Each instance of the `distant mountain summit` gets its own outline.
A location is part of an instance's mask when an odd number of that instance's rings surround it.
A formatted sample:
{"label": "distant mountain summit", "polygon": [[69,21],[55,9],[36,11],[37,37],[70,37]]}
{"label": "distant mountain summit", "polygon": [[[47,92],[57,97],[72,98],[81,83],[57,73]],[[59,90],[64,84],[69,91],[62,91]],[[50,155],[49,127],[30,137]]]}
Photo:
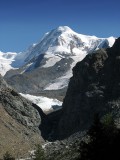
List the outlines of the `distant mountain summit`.
{"label": "distant mountain summit", "polygon": [[78,61],[80,61],[88,54],[100,48],[107,48],[112,46],[115,40],[115,38],[114,37],[104,38],[99,38],[95,36],[91,36],[79,34],[73,31],[73,30],[66,26],[61,26],[45,34],[44,36],[39,43],[31,45],[26,52],[20,53],[15,56],[14,60],[11,65],[14,69],[14,67],[20,68],[18,69],[9,71],[6,75],[5,77],[8,83],[11,85],[20,92],[27,93],[35,94],[37,93],[49,91],[51,90],[55,92],[62,89],[66,88],[68,84],[69,80],[69,79],[72,75],[72,69]]}
{"label": "distant mountain summit", "polygon": [[[44,54],[45,59],[49,59],[49,61],[47,61],[43,67],[47,67],[52,66],[58,61],[61,59],[59,58],[63,58],[67,56],[76,56],[82,54],[80,53],[82,50],[82,53],[87,52],[89,52],[99,48],[104,48],[111,47],[113,44],[115,40],[115,38],[114,37],[104,38],[98,38],[94,36],[88,36],[76,33],[72,29],[67,26],[61,26],[45,34],[39,43],[35,44],[34,44],[28,48],[28,50],[24,52],[17,55],[15,59],[15,63],[12,64],[13,66],[16,65],[18,66],[16,67],[21,67],[21,65],[28,63],[31,61],[37,62],[36,61],[39,55]],[[53,58],[54,55],[54,59],[52,62],[51,58]],[[18,62],[19,59],[19,64]],[[17,64],[16,63],[17,60]]]}

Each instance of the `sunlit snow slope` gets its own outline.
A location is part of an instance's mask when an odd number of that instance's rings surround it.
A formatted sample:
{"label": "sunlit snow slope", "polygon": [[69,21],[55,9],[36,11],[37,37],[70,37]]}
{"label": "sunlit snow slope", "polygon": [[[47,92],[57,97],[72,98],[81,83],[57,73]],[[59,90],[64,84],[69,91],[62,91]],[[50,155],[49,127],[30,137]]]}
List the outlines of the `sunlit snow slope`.
{"label": "sunlit snow slope", "polygon": [[0,51],[0,74],[4,76],[7,71],[11,69],[12,69],[14,68],[10,65],[12,64],[14,60],[16,55],[18,54],[16,53],[9,52],[5,53],[4,53]]}
{"label": "sunlit snow slope", "polygon": [[16,60],[20,60],[19,61],[18,65],[24,64],[34,59],[35,62],[35,60],[40,54],[44,54],[45,56],[43,57],[47,59],[45,66],[44,64],[43,67],[48,67],[52,66],[58,61],[62,58],[63,58],[67,56],[78,56],[82,54],[87,53],[96,49],[97,49],[108,46],[111,47],[113,44],[115,40],[115,38],[114,37],[104,38],[99,38],[95,36],[91,36],[79,34],[75,32],[70,28],[67,26],[61,26],[57,28],[48,33],[46,33],[40,42],[32,45],[28,48],[28,50],[22,53],[18,54],[18,57],[17,55]]}

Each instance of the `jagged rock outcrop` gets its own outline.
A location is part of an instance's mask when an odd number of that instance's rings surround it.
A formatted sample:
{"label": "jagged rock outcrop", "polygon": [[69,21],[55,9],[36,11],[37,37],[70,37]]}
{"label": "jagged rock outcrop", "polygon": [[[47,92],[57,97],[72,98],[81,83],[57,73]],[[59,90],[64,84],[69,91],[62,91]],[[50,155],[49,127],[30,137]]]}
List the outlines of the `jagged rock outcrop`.
{"label": "jagged rock outcrop", "polygon": [[32,103],[31,103],[21,96],[15,91],[7,85],[7,84],[2,78],[1,76],[0,79],[0,84],[1,82],[0,89],[0,101],[8,113],[20,123],[29,128],[36,129],[38,128],[41,122],[41,118],[39,114],[36,109],[34,109],[33,105],[32,107]]}
{"label": "jagged rock outcrop", "polygon": [[[9,86],[7,84],[3,79],[1,75],[0,76],[0,152],[0,157],[7,151],[11,152],[15,156],[18,154],[24,157],[28,152],[29,151],[34,148],[34,145],[43,141],[42,137],[39,135],[41,134],[39,128],[39,127],[41,123],[41,117],[39,112],[34,108],[34,104],[31,103],[21,96]],[[20,157],[15,157],[18,158]]]}
{"label": "jagged rock outcrop", "polygon": [[107,113],[111,113],[114,117],[119,128],[120,112],[120,38],[118,38],[115,42],[115,44],[111,48],[104,50],[106,49],[101,49],[91,54],[87,55],[85,59],[77,64],[73,69],[73,76],[70,80],[66,96],[63,103],[63,112],[58,128],[58,133],[61,138],[63,138],[75,132],[80,131],[87,129],[91,124],[95,113],[99,113],[101,117],[105,114]]}

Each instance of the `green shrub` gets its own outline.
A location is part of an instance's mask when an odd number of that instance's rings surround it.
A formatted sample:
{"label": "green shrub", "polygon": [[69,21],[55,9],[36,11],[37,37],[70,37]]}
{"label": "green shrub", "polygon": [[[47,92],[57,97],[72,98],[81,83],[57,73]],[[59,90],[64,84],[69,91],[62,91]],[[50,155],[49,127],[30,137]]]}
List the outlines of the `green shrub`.
{"label": "green shrub", "polygon": [[43,150],[41,145],[37,145],[36,147],[35,156],[34,160],[45,160],[44,151],[45,150]]}
{"label": "green shrub", "polygon": [[98,115],[96,116],[95,117],[93,125],[90,128],[87,134],[90,138],[88,142],[86,142],[82,141],[80,145],[80,155],[79,160],[101,160],[105,159],[114,160],[119,160],[120,158],[120,129],[118,129],[115,125],[114,121],[111,115],[109,114],[108,114],[103,118],[105,119],[101,122]]}
{"label": "green shrub", "polygon": [[15,158],[8,152],[6,152],[3,157],[3,160],[15,160]]}

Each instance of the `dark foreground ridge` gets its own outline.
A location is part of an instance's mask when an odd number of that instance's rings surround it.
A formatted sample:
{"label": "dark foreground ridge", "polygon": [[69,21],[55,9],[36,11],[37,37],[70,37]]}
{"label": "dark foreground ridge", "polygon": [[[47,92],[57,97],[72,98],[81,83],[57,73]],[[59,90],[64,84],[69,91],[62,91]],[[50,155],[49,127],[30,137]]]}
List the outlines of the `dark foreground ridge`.
{"label": "dark foreground ridge", "polygon": [[87,55],[85,59],[82,61],[76,64],[76,65],[73,69],[73,76],[70,80],[66,96],[65,97],[63,104],[63,112],[58,127],[58,134],[60,138],[64,138],[78,131],[82,131],[88,129],[92,122],[95,113],[100,113],[101,118],[104,114],[109,113],[111,113],[115,119],[118,127],[119,127],[120,113],[120,38],[118,38],[113,46],[113,47],[106,49],[101,49],[91,54]]}

